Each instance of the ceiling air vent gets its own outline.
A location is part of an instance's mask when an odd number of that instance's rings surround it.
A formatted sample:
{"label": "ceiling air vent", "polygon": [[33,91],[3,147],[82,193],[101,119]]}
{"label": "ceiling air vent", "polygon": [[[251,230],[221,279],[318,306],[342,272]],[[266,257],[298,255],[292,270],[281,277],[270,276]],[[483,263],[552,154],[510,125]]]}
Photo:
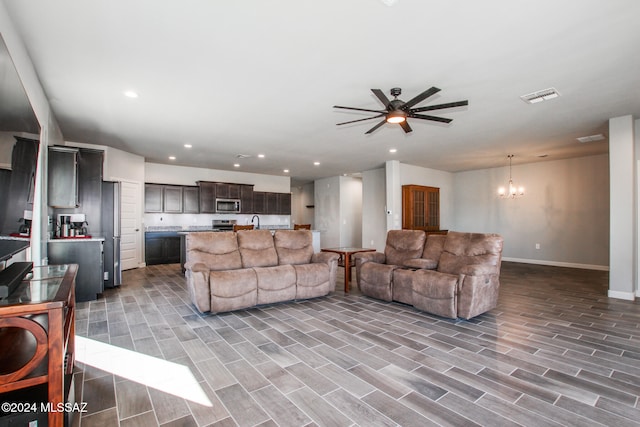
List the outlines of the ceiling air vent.
{"label": "ceiling air vent", "polygon": [[595,134],[597,135],[593,135],[582,137],[577,138],[577,140],[581,143],[600,141],[605,139],[604,135],[600,134]]}
{"label": "ceiling air vent", "polygon": [[555,88],[550,88],[543,90],[521,96],[520,98],[524,101],[530,104],[538,103],[543,101],[551,99],[556,98],[560,95]]}
{"label": "ceiling air vent", "polygon": [[239,159],[246,159],[251,157],[251,155],[245,154],[237,154],[235,157]]}

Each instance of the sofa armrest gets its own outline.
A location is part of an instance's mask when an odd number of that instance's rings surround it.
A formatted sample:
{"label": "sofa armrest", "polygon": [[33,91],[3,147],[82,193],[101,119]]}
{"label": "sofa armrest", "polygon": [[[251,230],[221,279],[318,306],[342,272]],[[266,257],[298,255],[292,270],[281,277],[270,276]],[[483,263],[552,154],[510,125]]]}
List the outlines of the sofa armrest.
{"label": "sofa armrest", "polygon": [[185,270],[190,270],[193,272],[205,272],[209,273],[210,269],[207,265],[201,262],[192,263],[186,262],[184,268],[185,266]]}
{"label": "sofa armrest", "polygon": [[207,312],[211,310],[211,295],[209,282],[210,270],[204,263],[196,263],[189,265],[185,264],[185,274],[187,282],[187,286],[191,300],[195,307],[202,313]]}
{"label": "sofa armrest", "polygon": [[353,258],[356,264],[362,264],[366,262],[372,262],[381,263],[381,264],[385,263],[386,257],[384,253],[378,252],[361,252],[353,254]]}
{"label": "sofa armrest", "polygon": [[312,263],[324,263],[329,264],[334,260],[337,262],[339,255],[335,253],[325,252],[319,252],[313,254],[311,260]]}
{"label": "sofa armrest", "polygon": [[498,269],[495,265],[477,264],[472,264],[461,267],[459,273],[464,275],[471,276],[480,276],[485,275],[498,274]]}
{"label": "sofa armrest", "polygon": [[403,263],[403,267],[415,269],[435,270],[437,267],[437,261],[430,259],[419,258],[415,259],[411,259],[407,260]]}

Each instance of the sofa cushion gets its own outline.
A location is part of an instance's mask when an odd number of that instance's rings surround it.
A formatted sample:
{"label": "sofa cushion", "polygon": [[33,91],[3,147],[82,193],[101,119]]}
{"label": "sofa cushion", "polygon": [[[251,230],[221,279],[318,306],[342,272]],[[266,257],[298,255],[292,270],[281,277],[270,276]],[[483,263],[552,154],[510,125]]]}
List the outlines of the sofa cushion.
{"label": "sofa cushion", "polygon": [[437,263],[443,250],[445,241],[446,239],[446,235],[440,234],[429,234],[426,238],[424,249],[422,254],[422,258],[427,259],[433,260]]}
{"label": "sofa cushion", "polygon": [[279,265],[288,264],[292,265],[297,264],[309,264],[314,253],[312,242],[312,233],[308,230],[277,230],[274,235],[274,243],[278,257],[278,261]]}
{"label": "sofa cushion", "polygon": [[441,316],[456,319],[458,315],[457,305],[458,301],[456,293],[458,285],[459,276],[450,274],[436,272],[432,270],[419,270],[413,272],[413,306],[421,310]]}
{"label": "sofa cushion", "polygon": [[333,277],[334,281],[331,280],[331,269],[329,265],[324,263],[313,263],[309,264],[304,264],[292,265],[296,273],[296,299],[304,299],[324,296],[330,293],[335,287],[335,277]]}
{"label": "sofa cushion", "polygon": [[435,269],[437,266],[437,261],[430,259],[419,258],[415,259],[411,259],[404,261],[403,266],[408,268],[415,269]]}
{"label": "sofa cushion", "polygon": [[257,304],[264,304],[283,301],[292,300],[296,298],[296,273],[292,265],[280,265],[269,267],[257,267],[253,269],[256,273],[258,294],[257,297]]}
{"label": "sofa cushion", "polygon": [[423,252],[424,244],[426,236],[423,230],[390,230],[387,235],[385,250],[386,264],[403,265],[404,261],[413,258],[420,258]]}
{"label": "sofa cushion", "polygon": [[242,268],[242,262],[235,233],[231,232],[195,232],[186,234],[186,257],[185,268],[189,269],[196,264],[201,263],[205,265],[212,270],[226,270]]}
{"label": "sofa cushion", "polygon": [[241,256],[243,268],[273,266],[278,265],[278,257],[274,245],[273,236],[269,230],[243,230],[236,232],[237,236],[239,251]]}
{"label": "sofa cushion", "polygon": [[210,308],[212,312],[222,312],[236,310],[251,307],[257,305],[257,278],[254,269],[237,269],[239,270],[216,271],[210,271],[209,283],[211,294],[211,306]]}
{"label": "sofa cushion", "polygon": [[461,268],[467,265],[477,264],[492,265],[497,267],[500,265],[503,240],[501,236],[497,234],[471,233],[454,232],[452,231],[447,234],[437,270],[444,273],[457,274],[460,272]]}
{"label": "sofa cushion", "polygon": [[415,275],[413,270],[398,268],[393,271],[393,278],[392,297],[393,301],[401,302],[407,304],[413,304],[413,279]]}

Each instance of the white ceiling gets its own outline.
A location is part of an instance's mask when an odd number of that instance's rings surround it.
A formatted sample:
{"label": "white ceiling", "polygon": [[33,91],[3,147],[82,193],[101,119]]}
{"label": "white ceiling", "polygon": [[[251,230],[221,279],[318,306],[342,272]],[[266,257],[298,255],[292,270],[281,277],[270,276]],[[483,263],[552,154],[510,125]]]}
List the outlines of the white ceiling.
{"label": "white ceiling", "polygon": [[[230,1],[194,0],[3,0],[24,41],[66,140],[111,146],[141,155],[151,162],[281,175],[286,167],[294,183],[372,169],[391,159],[448,172],[506,166],[508,154],[515,154],[514,164],[607,153],[608,141],[580,144],[575,138],[607,131],[608,118],[630,114],[640,118],[640,1],[634,0],[448,0],[399,0],[390,8],[380,0],[244,0]],[[364,135],[378,120],[336,127],[336,123],[366,117],[360,113],[334,109],[335,104],[376,110],[383,107],[369,89],[380,88],[387,94],[392,87],[402,87],[405,102],[433,85],[443,90],[417,106],[469,99],[469,106],[431,112],[454,120],[449,125],[409,119],[413,132],[406,135],[398,125],[387,124],[370,135]],[[519,96],[554,86],[562,96],[530,106]],[[125,98],[122,91],[130,89],[140,93],[137,99]]]}

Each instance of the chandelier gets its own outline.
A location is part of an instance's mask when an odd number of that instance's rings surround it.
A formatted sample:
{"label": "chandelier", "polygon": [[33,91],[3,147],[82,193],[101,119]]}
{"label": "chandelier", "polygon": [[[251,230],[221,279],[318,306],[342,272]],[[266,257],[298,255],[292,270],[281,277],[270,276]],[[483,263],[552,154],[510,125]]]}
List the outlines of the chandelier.
{"label": "chandelier", "polygon": [[503,186],[498,188],[498,195],[502,198],[516,198],[524,195],[525,190],[523,186],[517,186],[513,183],[512,176],[512,158],[515,156],[512,154],[508,155],[509,161],[509,180],[507,188]]}

